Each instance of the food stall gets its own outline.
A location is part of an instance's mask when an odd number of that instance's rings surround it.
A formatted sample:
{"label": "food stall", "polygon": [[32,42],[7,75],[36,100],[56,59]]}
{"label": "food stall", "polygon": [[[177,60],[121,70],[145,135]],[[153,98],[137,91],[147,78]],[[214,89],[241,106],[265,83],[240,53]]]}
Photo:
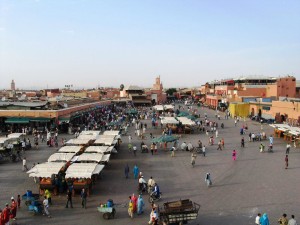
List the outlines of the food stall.
{"label": "food stall", "polygon": [[99,175],[102,170],[103,170],[104,166],[97,163],[73,163],[73,164],[69,166],[66,172],[65,178],[66,178],[69,184],[70,182],[73,186],[73,195],[74,197],[76,191],[79,192],[84,188],[87,190],[87,195],[89,196],[91,192],[93,180],[95,180],[97,175]]}
{"label": "food stall", "polygon": [[94,141],[93,146],[115,146],[118,142],[118,140],[115,140],[115,136],[106,136],[100,135],[99,138]]}
{"label": "food stall", "polygon": [[192,133],[193,129],[193,126],[197,125],[196,124],[194,121],[186,117],[178,117],[176,118],[183,126],[184,124],[184,133]]}
{"label": "food stall", "polygon": [[72,159],[76,154],[77,153],[69,153],[57,152],[59,153],[55,153],[49,156],[51,157],[48,158],[48,162],[63,162],[67,163],[71,161]]}
{"label": "food stall", "polygon": [[120,131],[112,130],[107,130],[109,131],[105,131],[104,130],[103,135],[115,135],[116,136],[120,134]]}
{"label": "food stall", "polygon": [[53,192],[56,195],[58,192],[58,187],[55,182],[54,177],[58,177],[56,176],[63,173],[66,171],[67,167],[65,162],[45,162],[47,163],[38,164],[28,171],[27,172],[29,175],[29,177],[33,177],[41,179],[40,180],[39,188],[40,190],[40,194],[42,195],[46,189]]}

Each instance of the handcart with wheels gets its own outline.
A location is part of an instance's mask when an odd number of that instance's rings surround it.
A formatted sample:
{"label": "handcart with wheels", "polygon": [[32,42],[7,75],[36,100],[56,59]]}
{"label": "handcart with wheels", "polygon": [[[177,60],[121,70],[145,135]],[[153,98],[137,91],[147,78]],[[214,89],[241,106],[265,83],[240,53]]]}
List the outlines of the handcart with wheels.
{"label": "handcart with wheels", "polygon": [[39,194],[32,194],[32,192],[31,191],[27,191],[27,194],[26,192],[23,196],[22,194],[22,199],[24,202],[26,206],[32,205],[31,204],[32,202],[38,200],[39,198]]}
{"label": "handcart with wheels", "polygon": [[98,211],[102,213],[103,213],[103,218],[107,220],[109,219],[113,219],[116,213],[116,210],[114,206],[110,207],[97,207]]}

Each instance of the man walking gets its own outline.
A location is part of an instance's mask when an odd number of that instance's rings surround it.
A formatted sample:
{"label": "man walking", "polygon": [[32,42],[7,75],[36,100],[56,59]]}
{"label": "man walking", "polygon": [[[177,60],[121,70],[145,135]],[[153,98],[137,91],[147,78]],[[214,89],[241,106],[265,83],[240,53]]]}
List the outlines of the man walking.
{"label": "man walking", "polygon": [[282,216],[282,217],[279,218],[278,223],[282,225],[288,225],[288,221],[286,217],[288,216],[284,213]]}
{"label": "man walking", "polygon": [[51,217],[48,208],[49,210],[49,204],[48,200],[46,196],[44,196],[43,204],[44,208],[44,214],[42,215],[47,215],[49,219]]}
{"label": "man walking", "polygon": [[285,160],[285,169],[289,168],[288,167],[288,155],[286,155]]}
{"label": "man walking", "polygon": [[129,175],[129,167],[127,163],[124,170],[126,179],[128,179]]}
{"label": "man walking", "polygon": [[291,219],[288,221],[288,225],[297,225],[297,223],[295,219],[293,218],[295,218],[294,215],[291,215]]}
{"label": "man walking", "polygon": [[81,197],[82,203],[81,201],[82,208],[83,208],[87,209],[86,208],[87,194],[85,189],[83,188],[81,192]]}
{"label": "man walking", "polygon": [[244,136],[243,138],[242,136],[241,143],[241,147],[244,148],[245,146]]}
{"label": "man walking", "polygon": [[286,155],[288,155],[291,147],[292,146],[288,143],[286,147]]}
{"label": "man walking", "polygon": [[71,209],[72,207],[73,209],[72,198],[72,191],[71,193],[70,189],[68,189],[67,194],[67,199],[66,208],[68,208],[70,202]]}
{"label": "man walking", "polygon": [[23,172],[26,171],[28,171],[27,162],[26,157],[24,157],[23,160]]}
{"label": "man walking", "polygon": [[218,143],[218,147],[217,150],[222,150],[222,144],[221,139]]}

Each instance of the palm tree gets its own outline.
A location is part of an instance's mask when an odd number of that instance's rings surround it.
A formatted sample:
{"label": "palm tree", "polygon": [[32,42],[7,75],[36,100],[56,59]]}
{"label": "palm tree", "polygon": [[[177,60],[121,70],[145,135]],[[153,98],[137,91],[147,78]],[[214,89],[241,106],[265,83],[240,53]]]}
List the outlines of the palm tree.
{"label": "palm tree", "polygon": [[122,83],[120,86],[120,91],[123,91],[124,87],[124,85]]}

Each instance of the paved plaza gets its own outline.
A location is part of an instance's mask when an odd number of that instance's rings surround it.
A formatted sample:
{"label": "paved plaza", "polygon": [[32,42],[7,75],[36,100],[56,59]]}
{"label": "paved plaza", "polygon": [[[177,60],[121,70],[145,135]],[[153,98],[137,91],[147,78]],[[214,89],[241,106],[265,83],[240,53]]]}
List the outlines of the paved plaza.
{"label": "paved plaza", "polygon": [[[144,200],[146,204],[144,215],[135,215],[133,220],[128,217],[126,204],[129,196],[133,193],[137,194],[137,180],[134,180],[132,172],[134,164],[137,164],[147,181],[151,175],[159,185],[163,195],[158,204],[162,205],[163,202],[188,198],[201,205],[197,220],[188,224],[214,225],[218,224],[227,225],[240,225],[253,224],[257,212],[268,213],[271,224],[277,224],[277,219],[285,212],[289,216],[293,213],[300,222],[300,197],[298,187],[300,183],[299,173],[300,169],[300,158],[299,149],[291,149],[289,157],[289,169],[285,170],[285,142],[278,138],[274,138],[274,153],[259,153],[259,142],[249,143],[248,134],[244,135],[246,144],[244,149],[240,148],[241,136],[238,131],[244,122],[240,121],[235,128],[233,119],[225,120],[223,115],[219,124],[224,121],[225,129],[219,128],[219,138],[215,139],[215,143],[222,137],[225,141],[225,148],[222,152],[217,150],[217,144],[207,147],[206,158],[199,154],[194,169],[190,163],[190,152],[176,151],[175,157],[171,158],[169,150],[160,150],[154,155],[139,152],[135,158],[127,149],[128,137],[123,135],[121,147],[118,154],[112,156],[108,165],[104,168],[102,179],[99,179],[93,189],[93,193],[87,200],[87,209],[81,209],[80,198],[77,194],[73,199],[74,208],[65,209],[66,195],[52,196],[53,204],[49,210],[53,218],[48,218],[41,215],[33,215],[27,211],[27,208],[22,201],[22,207],[17,214],[17,221],[13,221],[13,224],[33,225],[44,224],[66,225],[83,224],[94,225],[98,224],[139,225],[146,224],[149,220],[150,208],[148,202],[148,196],[144,193]],[[38,191],[38,187],[28,175],[22,171],[22,163],[1,162],[0,167],[0,207],[4,207],[6,203],[10,203],[10,197],[24,194],[27,190]],[[42,144],[39,150],[31,150],[26,152],[28,167],[37,162],[45,162],[49,156],[57,150]],[[101,202],[105,202],[112,198],[117,205],[117,213],[115,219],[109,220],[104,220],[96,208]],[[178,142],[186,141],[196,145],[199,139],[206,145],[208,145],[208,137],[205,133],[184,134]],[[148,119],[148,137],[144,142],[150,146],[149,133],[152,132],[155,137],[161,135],[161,129],[152,129]],[[250,132],[257,132],[261,130],[260,124],[248,120],[246,120]],[[213,185],[207,189],[204,179],[207,172],[211,173]],[[200,112],[202,117],[206,111],[210,119],[215,120],[214,116],[215,111],[205,109]],[[125,179],[124,168],[127,162],[131,170],[130,179]],[[133,126],[129,130],[133,137],[133,141],[139,148],[141,140],[134,137]],[[263,128],[267,135],[273,134],[273,128],[264,124]],[[233,149],[237,149],[237,161],[232,161],[231,153]],[[63,136],[69,139],[74,137],[70,135],[61,135],[60,140]],[[268,141],[264,141],[265,146],[268,146]]]}

